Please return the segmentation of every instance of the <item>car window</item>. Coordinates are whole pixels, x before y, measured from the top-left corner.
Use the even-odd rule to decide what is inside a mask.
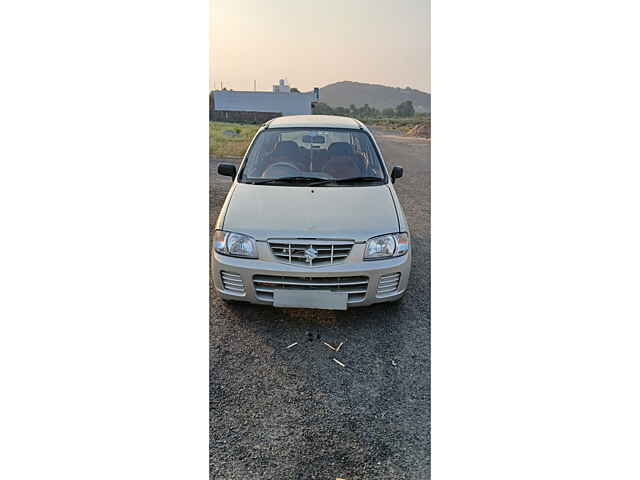
[[[259,133],[248,154],[238,180],[247,182],[256,180],[273,179],[296,176],[332,180],[342,180],[351,178],[372,177],[379,178],[381,182],[386,179],[382,163],[368,133],[362,130],[294,128],[290,129],[266,129]]]

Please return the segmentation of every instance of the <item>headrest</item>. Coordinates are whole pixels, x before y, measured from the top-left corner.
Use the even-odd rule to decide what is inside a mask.
[[[288,156],[297,155],[299,154],[299,149],[297,144],[293,141],[282,141],[277,144],[274,151],[275,154]]]
[[[332,144],[328,149],[329,155],[352,155],[353,151],[352,145],[346,142],[336,142]]]

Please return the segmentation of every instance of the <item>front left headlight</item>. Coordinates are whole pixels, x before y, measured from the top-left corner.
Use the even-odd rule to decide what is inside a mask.
[[[408,233],[402,232],[403,233],[389,234],[380,236],[369,239],[367,242],[364,258],[364,260],[373,260],[390,258],[405,255],[409,249],[409,237]]]
[[[256,243],[254,239],[247,235],[232,232],[228,232],[220,230],[216,230],[214,236],[214,248],[216,252],[225,255],[250,258],[258,258]]]

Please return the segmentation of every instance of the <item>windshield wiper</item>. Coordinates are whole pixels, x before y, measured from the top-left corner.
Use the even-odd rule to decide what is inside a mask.
[[[322,183],[357,183],[378,182],[385,180],[379,177],[369,176],[357,176],[359,177],[354,177],[328,180]]]
[[[277,183],[304,183],[310,186],[315,186],[333,183],[337,184],[344,183],[355,183],[378,182],[385,180],[383,178],[371,176],[363,176],[338,179],[325,179],[317,177],[297,176],[292,176],[288,177],[285,177],[252,181],[248,183],[259,185]]]
[[[324,182],[328,180],[317,177],[295,176],[291,176],[289,177],[285,177],[270,179],[258,180],[250,182],[255,185],[259,185],[273,183],[289,183],[320,182]]]

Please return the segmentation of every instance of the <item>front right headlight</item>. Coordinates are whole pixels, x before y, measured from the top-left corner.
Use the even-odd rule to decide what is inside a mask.
[[[216,230],[214,236],[214,248],[216,252],[225,255],[250,258],[258,258],[256,244],[254,239],[247,235],[219,230]]]
[[[369,239],[367,242],[364,258],[364,260],[372,260],[385,259],[405,255],[409,249],[409,234],[403,231],[402,233],[390,234],[380,236]]]

